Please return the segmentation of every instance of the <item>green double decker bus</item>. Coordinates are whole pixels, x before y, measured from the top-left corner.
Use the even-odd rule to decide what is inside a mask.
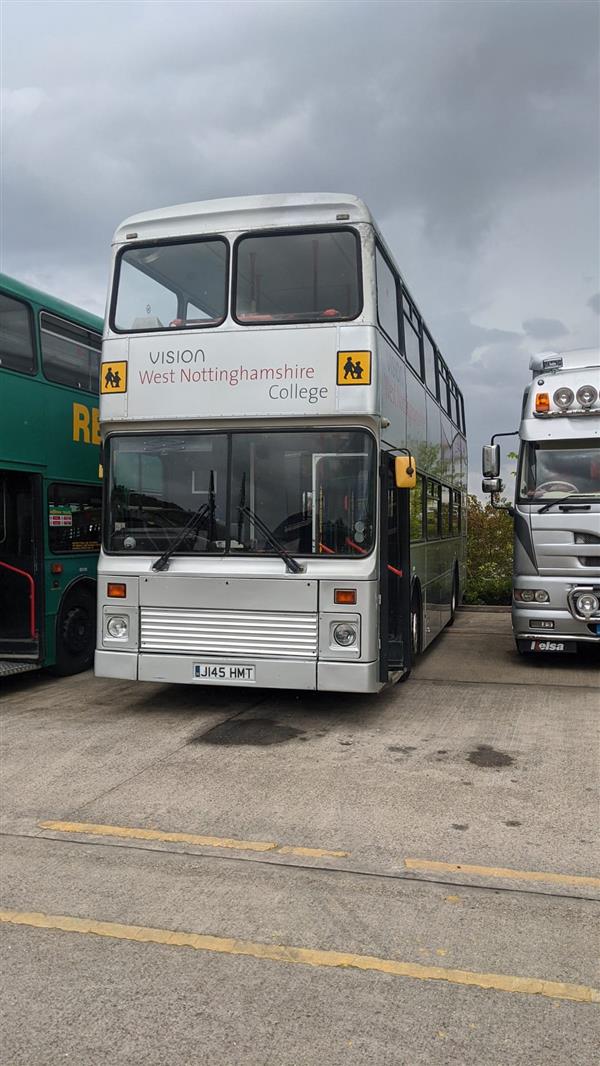
[[[0,677],[40,667],[49,667],[61,674],[77,673],[92,666],[95,642],[96,570],[101,524],[101,488],[99,477],[98,379],[102,326],[100,318],[0,274]]]

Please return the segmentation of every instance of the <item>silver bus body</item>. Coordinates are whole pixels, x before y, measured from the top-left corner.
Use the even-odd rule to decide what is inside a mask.
[[[218,325],[177,326],[161,331],[150,299],[130,329],[120,327],[116,280],[112,286],[103,345],[101,412],[107,529],[98,567],[98,638],[95,669],[102,676],[151,681],[373,693],[409,672],[413,655],[427,645],[451,619],[465,583],[466,461],[463,399],[436,349],[436,381],[443,381],[443,403],[425,383],[424,326],[412,304],[419,335],[421,375],[410,366],[401,349],[403,341],[390,339],[379,323],[375,254],[384,255],[398,287],[398,320],[402,320],[401,279],[365,205],[353,196],[318,195],[254,197],[186,205],[131,218],[117,230],[113,247],[113,278],[129,249],[161,250],[164,244],[216,235],[227,244],[227,294],[243,237],[342,230],[356,235],[361,291],[359,312],[348,320],[260,322],[255,312],[234,315],[231,299]],[[123,453],[126,471],[147,460],[150,481],[155,435],[164,453],[179,448],[190,492],[207,507],[236,476],[236,453],[249,454],[247,475],[227,486],[225,544],[213,530],[212,553],[177,550],[162,571],[153,568],[166,543],[147,548],[156,532],[147,514],[132,531],[112,517],[111,496],[121,490],[114,457]],[[301,568],[293,573],[275,547],[253,554],[243,553],[269,500],[264,485],[258,490],[260,454],[277,435],[275,452],[285,452],[287,433],[316,441],[307,454],[302,496],[304,550],[288,549]],[[329,463],[350,460],[366,468],[368,452],[373,514],[373,543],[365,550],[365,523],[357,520],[342,555],[328,547],[323,531],[319,478]],[[395,455],[407,452],[414,456],[420,477],[421,507],[393,485],[388,469]],[[186,442],[213,447],[220,437],[227,466],[189,474]],[[166,510],[170,505],[154,484],[148,489]],[[277,479],[269,488],[274,498],[288,489]],[[144,488],[139,481],[136,506],[143,512]],[[339,641],[350,629],[356,639],[345,647]],[[335,451],[341,433],[349,451]],[[409,547],[407,528],[412,519],[414,540]],[[241,533],[234,535],[238,512]]]

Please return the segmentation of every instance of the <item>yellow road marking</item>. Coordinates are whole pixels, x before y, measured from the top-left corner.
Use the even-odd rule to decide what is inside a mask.
[[[407,870],[447,873],[459,873],[485,877],[554,883],[576,887],[595,887],[600,888],[600,877],[562,874],[558,873],[534,871],[523,871],[514,869],[467,864],[450,863],[440,861],[406,858],[404,864]]]
[[[125,827],[79,822],[44,821],[38,823],[42,829],[65,833],[76,833],[94,836],[105,836],[172,843],[185,843],[190,845],[258,852],[270,852],[276,854],[316,858],[346,858],[351,854],[346,851],[280,845],[275,842],[253,841],[194,834],[182,832],[172,832],[136,827]]]
[[[187,947],[199,951],[252,957],[256,959],[283,963],[378,972],[422,980],[439,980],[459,985],[534,995],[585,1003],[600,1003],[600,990],[583,985],[501,974],[466,971],[330,950],[310,949],[284,945],[272,945],[240,939],[109,922],[70,916],[8,910],[0,910],[0,922],[43,929],[94,935],[122,940],[157,944],[174,947]]]

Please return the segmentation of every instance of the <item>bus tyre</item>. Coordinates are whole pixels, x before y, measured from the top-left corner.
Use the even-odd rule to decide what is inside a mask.
[[[399,680],[403,682],[408,680],[417,657],[420,653],[421,647],[422,619],[420,595],[416,587],[412,592],[410,616],[411,667],[405,672]]]
[[[83,587],[74,590],[66,595],[61,605],[57,621],[56,642],[56,661],[53,668],[54,673],[63,676],[73,674],[90,669],[93,663],[95,646],[96,626],[96,610],[95,595],[87,588]]]
[[[413,662],[420,653],[422,644],[422,614],[419,590],[415,588],[412,595],[411,604],[410,626],[411,644],[411,655]]]
[[[453,578],[452,591],[451,589],[450,612],[450,617],[447,626],[453,626],[456,616],[456,612],[458,600],[458,575],[456,569]]]
[[[530,642],[525,640],[520,640],[515,638],[515,643],[516,649],[519,655],[524,657],[531,655],[530,648]]]

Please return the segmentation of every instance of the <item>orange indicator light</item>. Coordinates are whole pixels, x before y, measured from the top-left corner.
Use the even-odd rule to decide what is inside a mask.
[[[126,583],[107,583],[107,596],[110,598],[126,598]]]
[[[545,413],[549,412],[550,405],[549,394],[547,393],[536,393],[535,406],[536,413]]]
[[[357,593],[356,589],[334,589],[334,601],[336,604],[347,605],[355,605],[357,601]]]

